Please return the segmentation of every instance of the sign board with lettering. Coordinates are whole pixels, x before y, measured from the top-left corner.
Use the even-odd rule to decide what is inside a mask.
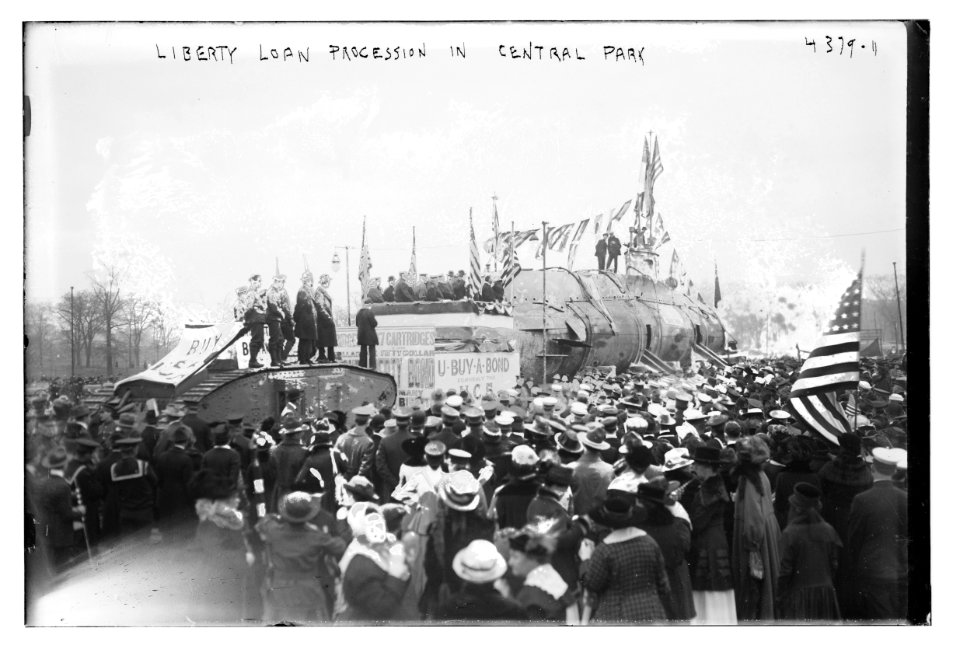
[[[237,361],[238,369],[247,369],[249,364],[250,340],[251,336],[248,332],[234,343],[232,351]],[[257,361],[265,367],[270,366],[270,359],[269,354],[265,347],[257,353]],[[269,342],[268,327],[264,323],[264,346]],[[296,347],[291,353],[294,360],[296,357]]]
[[[444,353],[435,355],[435,386],[445,390],[455,389],[458,393],[465,390],[477,400],[489,392],[495,393],[515,387],[520,371],[520,352],[490,352],[488,353]]]
[[[161,360],[139,373],[117,383],[114,393],[121,394],[120,388],[125,385],[154,384],[174,388],[199,371],[207,361],[212,360],[211,355],[226,346],[241,329],[242,323],[226,323],[197,325],[187,324],[184,328],[177,346]]]
[[[408,406],[415,403],[425,389],[433,389],[434,383],[435,327],[378,326],[377,333],[380,343],[376,348],[377,363],[376,370],[393,375],[397,383],[398,395],[397,405]],[[339,327],[337,331],[338,345],[336,351],[338,362],[350,364],[359,364],[360,348],[356,341],[357,337],[356,327]]]

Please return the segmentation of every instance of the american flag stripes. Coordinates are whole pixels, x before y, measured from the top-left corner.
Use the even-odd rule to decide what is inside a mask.
[[[788,400],[790,408],[799,420],[834,444],[838,444],[838,436],[845,432],[851,432],[851,426],[844,410],[837,401],[837,392],[849,389],[856,389],[859,381],[859,338],[862,291],[862,272],[844,293],[834,316],[814,349],[802,365],[799,377],[794,384]]]
[[[521,271],[520,263],[515,249],[510,251],[512,254],[512,259],[505,263],[502,271],[500,277],[504,289],[506,289],[512,281]]]
[[[470,235],[469,249],[470,257],[470,268],[469,287],[471,296],[475,299],[479,299],[482,284],[480,259],[476,241],[472,219],[472,207],[469,215]]]
[[[568,254],[568,267],[573,269],[574,260],[580,241],[590,222],[589,218],[581,221],[578,225],[572,237]]]

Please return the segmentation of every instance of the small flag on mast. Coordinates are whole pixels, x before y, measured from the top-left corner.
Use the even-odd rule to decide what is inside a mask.
[[[719,282],[717,265],[715,261],[715,283],[714,308],[716,308],[718,304],[721,299],[721,292]]]
[[[852,427],[843,409],[837,401],[837,392],[849,389],[856,389],[859,382],[860,317],[862,293],[862,270],[844,293],[833,318],[817,344],[802,365],[799,377],[794,384],[788,399],[789,407],[800,421],[832,443],[837,445],[839,436],[846,432],[852,432]]]
[[[410,278],[414,278],[418,277],[417,269],[416,254],[416,245],[415,230],[415,226],[413,226],[413,239],[411,257],[408,275]]]

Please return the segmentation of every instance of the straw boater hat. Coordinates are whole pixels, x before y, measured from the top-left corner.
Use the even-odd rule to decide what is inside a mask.
[[[452,566],[456,575],[466,582],[478,584],[490,583],[502,577],[507,572],[507,565],[504,558],[492,542],[484,540],[474,540],[466,547],[458,552],[453,559]]]
[[[602,428],[595,428],[585,433],[579,433],[578,438],[582,445],[596,451],[603,451],[610,448],[610,444],[606,441],[606,437]]]
[[[690,456],[689,452],[686,448],[680,447],[667,451],[664,456],[664,471],[670,471],[692,465],[694,461]]]
[[[476,478],[468,471],[462,470],[450,474],[448,478],[440,483],[439,494],[448,507],[455,510],[467,512],[475,510],[480,501],[480,485]]]

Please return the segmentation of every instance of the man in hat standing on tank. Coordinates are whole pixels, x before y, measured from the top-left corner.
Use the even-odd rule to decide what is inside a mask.
[[[286,276],[278,272],[275,276],[271,285],[266,292],[266,320],[269,332],[268,352],[271,360],[271,366],[280,366],[288,354],[294,343],[294,337],[293,315],[289,295],[285,288]]]
[[[261,290],[261,277],[258,273],[250,276],[246,299],[244,317],[244,324],[251,332],[248,368],[259,368],[263,366],[257,361],[257,355],[264,347],[264,339],[263,326],[266,322],[266,312],[267,304],[265,291]]]
[[[298,341],[298,364],[308,364],[316,352],[317,336],[318,335],[316,306],[313,300],[313,287],[314,281],[313,274],[308,270],[301,275],[302,286],[298,291],[293,315],[294,325],[294,333]]]
[[[610,232],[607,242],[607,267],[608,271],[612,267],[614,273],[618,273],[618,260],[621,253],[621,243],[616,234]]]

